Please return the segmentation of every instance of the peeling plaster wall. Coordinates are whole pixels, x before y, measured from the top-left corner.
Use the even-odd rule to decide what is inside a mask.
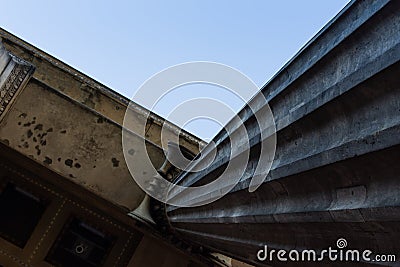
[[[7,50],[36,66],[36,70],[32,77],[64,94],[76,101],[92,109],[101,114],[108,119],[120,124],[122,124],[127,105],[129,104],[129,99],[115,92],[103,85],[44,52],[19,39],[11,34],[0,28],[0,37],[3,37],[3,41]],[[180,144],[195,154],[207,143],[186,132],[181,132]],[[151,133],[145,137],[158,146],[162,145],[159,139],[153,139],[151,138],[159,136],[164,119],[152,113],[149,121],[151,124]],[[180,128],[170,122],[166,122],[168,130],[165,133],[167,137],[182,130]],[[143,114],[145,114],[146,109],[137,104],[132,104],[135,108],[135,112],[144,119]]]
[[[131,177],[125,163],[121,146],[121,127],[103,118],[89,109],[77,104],[37,81],[32,79],[16,101],[0,125],[0,135],[3,143],[39,162],[58,173],[62,174],[73,181],[91,190],[105,198],[119,205],[132,209],[139,205],[145,195]],[[153,157],[162,158],[161,150],[159,155]]]
[[[20,88],[21,94],[13,100],[15,104],[5,113],[0,121],[0,141],[5,144],[67,178],[103,197],[113,203],[131,210],[135,209],[144,198],[144,193],[133,180],[126,166],[121,145],[122,123],[129,100],[80,72],[0,28],[0,37],[6,51],[34,65],[36,70],[26,86]],[[132,153],[136,153],[145,138],[147,152],[155,168],[160,167],[165,159],[161,144],[166,148],[166,140],[171,140],[176,133],[180,133],[180,144],[195,155],[206,143],[183,131],[178,127],[151,113],[148,119],[145,115],[148,113],[143,107],[133,104],[134,119],[130,122],[129,129],[134,131],[147,120],[145,136],[137,136],[133,137],[130,144]],[[164,121],[166,126],[165,139],[161,140],[160,135]],[[147,170],[143,169],[138,172],[146,178]]]

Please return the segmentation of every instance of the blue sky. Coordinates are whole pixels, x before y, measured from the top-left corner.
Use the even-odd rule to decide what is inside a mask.
[[[347,0],[260,1],[207,0],[197,1],[191,0],[183,1],[114,1],[74,0],[68,1],[38,0],[36,1],[6,1],[2,5],[5,11],[0,18],[0,26],[126,96],[131,98],[140,85],[156,73],[170,66],[189,61],[210,61],[222,63],[238,69],[249,77],[260,87],[264,84],[312,37],[347,4]],[[213,86],[201,85],[184,86],[162,99],[155,108],[155,112],[165,117],[180,102],[196,97],[208,97],[222,101],[237,111],[244,103],[228,92]],[[204,119],[195,121],[185,126],[186,129],[205,139],[211,138],[221,127],[217,123]]]

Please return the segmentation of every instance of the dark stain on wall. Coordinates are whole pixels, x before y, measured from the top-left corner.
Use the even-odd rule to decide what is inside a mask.
[[[71,167],[72,169],[73,165],[73,160],[71,159],[66,159],[65,161],[65,165]]]
[[[52,164],[52,159],[46,156],[44,161],[43,162],[44,164],[48,164],[48,165]]]
[[[113,158],[111,160],[114,168],[115,167],[119,167],[119,165],[120,161],[115,158]]]

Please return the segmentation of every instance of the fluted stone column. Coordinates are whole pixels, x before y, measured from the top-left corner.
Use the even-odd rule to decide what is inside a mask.
[[[400,1],[353,1],[303,48],[260,92],[268,101],[274,115],[277,132],[277,146],[274,162],[265,182],[252,194],[247,190],[252,175],[244,175],[238,185],[224,197],[212,203],[198,207],[182,208],[167,205],[160,216],[164,216],[172,232],[187,242],[257,265],[266,265],[272,263],[257,260],[257,252],[265,245],[272,249],[314,249],[319,251],[330,246],[335,247],[338,238],[346,238],[349,248],[369,249],[375,253],[398,254],[396,259],[400,260],[400,163]],[[212,180],[215,173],[182,173],[175,181],[180,184],[195,186]],[[251,174],[258,162],[259,142],[253,142],[246,174]],[[258,130],[252,115],[246,108],[239,113],[249,132]],[[219,144],[218,151],[228,151],[229,142],[222,142],[228,137],[222,132],[213,139]],[[212,165],[213,169],[225,167],[227,163],[222,152]],[[273,266],[285,265],[282,261],[274,261]],[[371,263],[358,263],[365,266]],[[348,265],[356,266],[355,262]]]

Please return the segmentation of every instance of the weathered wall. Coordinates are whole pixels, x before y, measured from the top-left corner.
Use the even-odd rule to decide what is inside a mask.
[[[21,40],[0,28],[0,36],[4,45],[1,55],[1,62],[8,62],[11,58],[7,51],[35,66],[35,71],[27,86],[21,84],[16,91],[20,96],[15,94],[11,99],[13,103],[8,103],[7,110],[0,112],[3,114],[0,124],[0,141],[8,145],[52,170],[98,194],[108,200],[129,210],[134,210],[140,203],[145,195],[133,180],[126,166],[121,145],[122,123],[129,100],[51,56]],[[165,148],[166,140],[182,130],[167,121],[165,140],[161,140],[160,135],[164,120],[152,113],[147,121],[147,128],[144,136],[136,135],[132,140],[130,145],[133,153],[138,149],[138,144],[145,138],[147,142],[147,151],[156,169],[163,163],[165,156],[161,147],[163,142]],[[180,144],[196,154],[200,147],[204,146],[204,142],[183,131],[180,136]],[[138,128],[146,119],[147,111],[140,106],[131,103],[135,115],[128,128],[135,132],[140,132]],[[146,176],[146,170],[141,170],[142,176]]]
[[[3,42],[7,50],[21,58],[31,62],[36,68],[33,77],[52,88],[66,95],[72,99],[94,110],[103,116],[120,125],[122,124],[126,108],[130,101],[129,99],[115,92],[103,85],[55,58],[36,48],[24,41],[14,36],[0,28],[0,37],[3,37]],[[152,113],[148,122],[151,126],[151,130],[146,138],[155,144],[159,146],[161,145],[159,138],[162,124],[164,119]],[[205,143],[189,133],[182,131],[180,141],[182,146],[187,147],[190,151],[197,152]],[[131,103],[140,118],[145,114],[145,109],[139,105]],[[178,127],[168,122],[166,123],[172,134],[182,130]],[[167,137],[169,131],[165,131]]]
[[[85,187],[116,204],[132,209],[140,203],[144,194],[132,179],[126,166],[121,146],[121,127],[105,119],[84,106],[70,100],[38,81],[32,79],[18,98],[0,125],[0,134],[2,142],[48,167],[48,168]],[[156,157],[162,159],[162,153]]]

